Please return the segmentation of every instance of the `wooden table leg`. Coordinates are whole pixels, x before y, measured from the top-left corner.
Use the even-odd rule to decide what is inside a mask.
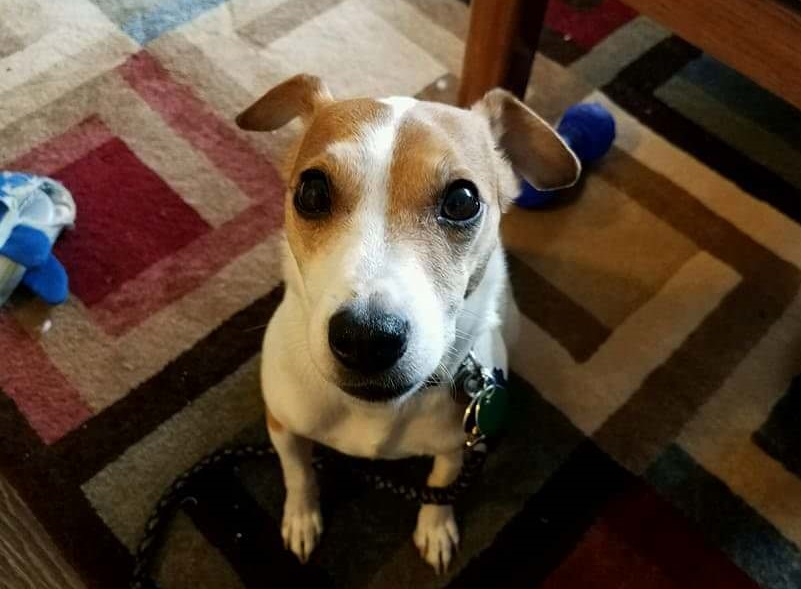
[[[547,0],[472,0],[470,11],[470,26],[465,51],[459,98],[459,104],[466,107],[482,97],[484,93],[496,86],[504,87],[522,98],[527,86],[533,60],[537,47],[547,5]]]

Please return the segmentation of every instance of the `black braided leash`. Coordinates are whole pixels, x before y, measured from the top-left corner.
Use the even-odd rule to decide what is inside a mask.
[[[202,473],[212,468],[250,458],[257,458],[275,454],[274,448],[266,443],[262,445],[245,445],[221,449],[207,456],[175,479],[168,489],[162,494],[146,524],[144,535],[137,548],[130,589],[159,589],[159,585],[150,576],[151,565],[157,554],[161,540],[171,519],[185,502],[191,499],[191,483]],[[411,486],[397,483],[380,475],[361,469],[350,468],[351,472],[365,483],[379,490],[384,490],[403,497],[411,501],[428,504],[451,504],[468,488],[480,471],[486,459],[487,449],[482,442],[466,449],[463,466],[457,479],[447,487]],[[321,470],[324,462],[321,458],[315,458],[313,465],[316,470]]]

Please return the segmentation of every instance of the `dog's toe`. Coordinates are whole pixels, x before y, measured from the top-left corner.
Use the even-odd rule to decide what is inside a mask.
[[[451,506],[424,505],[419,512],[417,526],[414,533],[413,539],[421,555],[435,570],[438,575],[447,571],[459,544],[459,533]]]
[[[285,547],[292,551],[302,563],[307,562],[323,530],[321,514],[317,505],[299,507],[286,505],[284,511],[282,526],[282,535]]]

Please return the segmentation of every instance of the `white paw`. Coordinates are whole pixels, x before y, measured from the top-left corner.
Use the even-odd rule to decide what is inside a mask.
[[[323,529],[320,511],[316,502],[293,502],[287,501],[285,504],[281,532],[285,547],[293,552],[302,563],[306,563],[315,547]]]
[[[454,555],[458,551],[459,541],[459,534],[452,507],[448,505],[423,505],[420,510],[416,528],[413,536],[414,542],[423,558],[435,569],[436,573],[440,574],[447,571]]]

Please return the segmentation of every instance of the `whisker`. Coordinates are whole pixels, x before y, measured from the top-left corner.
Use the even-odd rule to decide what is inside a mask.
[[[441,361],[439,364],[439,368],[441,368],[448,381],[451,388],[455,388],[455,381],[454,377],[447,367]]]
[[[466,308],[460,309],[460,313],[462,313],[468,316],[476,318],[481,318],[481,315]]]

